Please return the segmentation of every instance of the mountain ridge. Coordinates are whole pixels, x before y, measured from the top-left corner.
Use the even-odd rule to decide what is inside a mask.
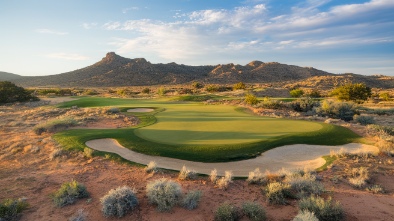
[[[226,64],[193,66],[178,64],[174,62],[166,64],[159,63],[153,64],[144,58],[136,58],[132,59],[123,57],[118,55],[113,52],[109,52],[99,61],[89,66],[72,71],[54,75],[31,77],[22,77],[18,79],[13,79],[12,81],[22,86],[29,87],[51,86],[56,87],[102,87],[125,86],[137,86],[186,84],[194,81],[198,81],[207,84],[233,84],[241,81],[247,83],[273,83],[285,85],[298,82],[303,83],[308,79],[321,78],[325,76],[328,78],[336,78],[340,81],[345,80],[359,82],[368,82],[371,87],[394,87],[394,78],[388,77],[387,81],[383,81],[375,77],[359,75],[337,75],[310,67],[301,67],[293,65],[282,64],[277,62],[264,62],[256,60],[252,61],[245,65],[234,64],[232,63]]]

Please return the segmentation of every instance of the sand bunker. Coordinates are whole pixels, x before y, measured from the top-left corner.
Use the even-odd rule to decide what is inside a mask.
[[[155,110],[151,108],[134,108],[132,109],[128,109],[127,112],[151,112]]]
[[[355,153],[371,152],[373,153],[378,152],[378,148],[374,146],[362,144],[354,143],[338,146],[307,145],[303,144],[289,145],[275,148],[265,152],[262,155],[252,159],[234,162],[216,163],[206,163],[189,161],[165,157],[147,155],[135,152],[126,148],[121,145],[114,139],[97,139],[86,142],[86,145],[91,148],[96,150],[115,153],[130,161],[146,165],[151,161],[155,161],[160,168],[176,170],[180,170],[183,165],[201,174],[210,174],[211,170],[217,169],[219,175],[223,175],[225,170],[229,170],[233,172],[233,175],[247,177],[250,171],[254,170],[256,168],[260,168],[260,171],[268,170],[274,172],[283,168],[290,170],[301,168],[315,169],[325,164],[325,160],[320,157],[328,154],[329,156],[330,150],[339,151],[342,147],[346,152]]]

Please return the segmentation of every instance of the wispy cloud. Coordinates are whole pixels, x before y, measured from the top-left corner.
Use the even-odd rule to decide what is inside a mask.
[[[54,30],[48,29],[36,29],[35,32],[43,34],[47,34],[58,35],[66,35],[69,33],[65,32],[62,32]]]
[[[249,1],[248,6],[238,7],[231,9],[215,9],[194,11],[187,13],[174,12],[174,21],[169,22],[146,19],[109,22],[103,25],[103,29],[129,31],[135,37],[125,38],[112,38],[110,44],[117,48],[117,52],[126,53],[130,52],[140,54],[153,53],[165,59],[185,61],[209,55],[237,55],[240,51],[244,53],[277,51],[321,48],[341,48],[356,45],[369,45],[391,42],[394,25],[392,14],[394,7],[394,0],[373,0],[360,4],[354,4],[340,5],[321,11],[322,6],[330,2],[330,0],[307,0],[294,6],[287,14],[275,14],[270,11],[269,1]]]
[[[81,26],[85,29],[90,29],[94,28],[99,24],[97,23],[93,23],[95,22],[91,23],[82,23]]]
[[[133,11],[141,9],[138,7],[128,7],[130,8],[126,8],[122,9],[122,13],[126,14],[127,13],[129,12],[127,11]]]
[[[67,60],[74,60],[78,61],[87,60],[91,59],[89,57],[78,54],[68,53],[51,53],[53,54],[48,54],[47,57],[51,58]]]

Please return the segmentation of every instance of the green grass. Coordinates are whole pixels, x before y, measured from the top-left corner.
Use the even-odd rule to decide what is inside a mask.
[[[253,116],[231,106],[219,105],[204,105],[194,102],[177,102],[165,100],[139,100],[104,98],[85,98],[64,103],[59,107],[70,107],[75,105],[79,107],[118,106],[124,111],[132,107],[155,107],[155,111],[150,113],[138,113],[141,123],[138,127],[117,129],[87,129],[69,130],[58,133],[53,136],[55,140],[68,149],[75,149],[82,150],[86,147],[85,142],[89,140],[103,138],[114,138],[122,145],[137,152],[152,155],[162,156],[194,161],[207,162],[223,162],[241,160],[255,157],[268,150],[282,145],[295,144],[338,145],[360,141],[360,137],[348,129],[333,125],[313,122],[271,118]]]

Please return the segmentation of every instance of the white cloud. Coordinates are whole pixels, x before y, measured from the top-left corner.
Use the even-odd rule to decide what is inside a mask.
[[[60,35],[66,35],[69,33],[65,32],[63,32],[47,29],[36,29],[35,32],[43,34],[47,34]]]
[[[97,26],[99,24],[95,23],[83,23],[81,26],[85,29],[91,29]]]
[[[127,13],[129,12],[127,11],[135,11],[141,9],[138,7],[129,7],[131,8],[126,8],[122,9],[122,13],[126,14]]]
[[[91,59],[89,57],[77,54],[63,53],[51,53],[53,54],[48,54],[47,57],[51,58],[67,60],[76,60],[78,61],[87,60]]]

